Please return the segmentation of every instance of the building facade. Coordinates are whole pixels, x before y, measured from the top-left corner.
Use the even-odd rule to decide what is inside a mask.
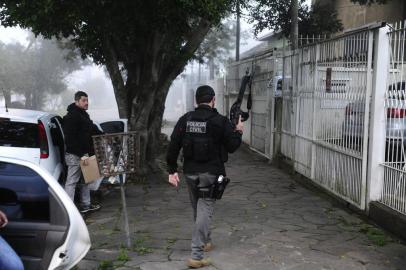
[[[367,5],[361,5],[351,2],[351,0],[313,0],[313,5],[315,2],[328,3],[333,3],[334,6],[338,14],[338,18],[342,22],[344,31],[359,27],[370,23],[382,21],[390,23],[398,22],[406,19],[406,1],[402,0],[390,0],[385,4],[381,5],[377,4]]]

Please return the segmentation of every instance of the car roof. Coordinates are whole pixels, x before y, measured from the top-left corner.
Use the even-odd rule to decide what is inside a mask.
[[[8,113],[5,108],[4,109],[0,109],[0,119],[1,117],[5,118],[9,118],[13,121],[17,121],[33,123],[37,123],[39,119],[41,119],[45,117],[54,116],[54,114],[46,112],[40,111],[21,109],[8,109]]]

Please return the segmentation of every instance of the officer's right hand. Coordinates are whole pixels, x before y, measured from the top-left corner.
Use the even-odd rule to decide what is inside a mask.
[[[175,174],[169,174],[169,183],[176,187],[178,186],[178,184],[180,181],[179,177],[177,173],[173,173]]]
[[[241,115],[240,115],[238,123],[235,128],[235,131],[237,131],[241,133],[243,133],[243,123],[241,119]]]

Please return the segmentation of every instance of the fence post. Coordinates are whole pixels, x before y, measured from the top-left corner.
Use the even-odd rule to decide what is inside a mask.
[[[375,44],[374,61],[373,65],[374,69],[373,80],[373,88],[371,100],[371,108],[369,137],[368,162],[366,194],[366,210],[369,211],[369,203],[380,199],[383,184],[384,174],[384,167],[380,164],[383,164],[385,160],[386,123],[385,116],[385,108],[384,104],[389,70],[390,55],[389,36],[389,26],[375,30]]]
[[[372,61],[374,60],[373,56],[374,40],[375,30],[369,30],[367,37],[368,50],[366,70],[366,89],[364,111],[364,123],[362,153],[361,182],[361,189],[360,208],[365,211],[366,207],[367,188],[368,174],[368,147],[368,143],[370,131],[370,122],[371,97],[373,93],[372,89],[373,85],[372,81],[373,77],[373,68],[377,69],[375,65],[374,68]]]
[[[316,152],[316,145],[315,143],[317,139],[316,133],[317,129],[317,123],[316,119],[317,113],[316,115],[317,110],[316,105],[317,93],[316,88],[317,90],[318,76],[318,62],[320,54],[320,43],[318,43],[315,48],[314,70],[313,83],[313,101],[312,99],[313,105],[312,127],[312,148],[311,159],[312,157],[311,166],[311,180],[315,180]]]
[[[298,138],[300,123],[300,115],[301,101],[301,97],[300,93],[301,87],[299,87],[299,82],[301,79],[301,59],[303,56],[303,49],[299,47],[296,51],[294,64],[295,76],[294,85],[296,99],[295,118],[295,126],[294,153],[293,158],[294,164],[294,168],[297,172],[299,156],[298,155],[298,148],[301,143],[299,137]]]
[[[272,76],[267,78],[266,99],[266,107],[265,112],[266,120],[265,127],[266,125],[265,131],[266,129],[265,136],[266,136],[265,141],[265,154],[269,157],[269,161],[271,161],[273,157],[272,153],[273,145],[273,117],[272,119],[273,113],[273,102],[272,104],[273,96],[273,88],[268,86],[270,86],[269,81],[275,82],[274,81],[274,80],[276,72],[276,57],[274,53],[273,55],[273,65],[272,67],[273,71],[272,73],[269,69],[271,68],[268,62],[267,66],[268,70],[267,71],[268,77],[270,73],[271,75]],[[274,84],[273,82],[272,87]]]

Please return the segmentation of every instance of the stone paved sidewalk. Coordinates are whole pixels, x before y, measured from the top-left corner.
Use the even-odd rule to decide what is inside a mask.
[[[338,270],[363,269],[373,270],[406,269],[406,246],[361,219],[357,215],[334,206],[334,202],[297,184],[287,173],[273,166],[256,154],[246,149],[240,149],[228,161],[228,174],[232,180],[222,200],[217,202],[213,225],[212,235],[215,249],[207,254],[214,265],[203,269],[234,270],[243,270],[292,269],[303,270],[334,269]],[[87,220],[93,244],[91,250],[83,261],[78,265],[76,269],[119,269],[166,270],[186,269],[185,260],[190,256],[190,245],[192,222],[192,212],[189,202],[185,183],[183,182],[178,192],[166,183],[166,179],[159,175],[146,179],[146,184],[127,184],[127,200],[134,246],[129,250],[123,248],[120,200],[119,189],[104,197],[102,210],[91,215]]]

